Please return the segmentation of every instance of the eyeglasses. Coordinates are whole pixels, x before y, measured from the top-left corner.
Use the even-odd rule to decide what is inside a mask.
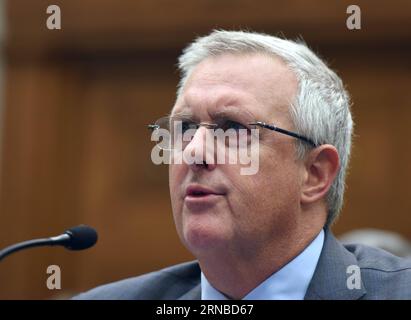
[[[243,124],[236,121],[225,118],[221,118],[213,119],[214,123],[203,122],[199,123],[187,117],[174,115],[160,118],[153,124],[149,124],[148,127],[152,132],[160,134],[163,140],[161,149],[170,150],[184,148],[192,139],[195,133],[199,127],[203,126],[208,129],[212,129],[216,131],[224,132],[229,139],[230,137],[230,133],[238,138],[247,135],[247,143],[249,144],[251,140],[250,137],[254,132],[260,128],[264,128],[278,132],[298,139],[308,144],[314,148],[318,146],[314,141],[300,134],[284,129],[277,127],[274,125],[259,121]],[[183,142],[177,147],[175,143],[177,141]],[[225,139],[226,145],[229,140]],[[165,133],[169,133],[168,137]]]
[[[318,147],[318,143],[317,145],[313,140],[306,137],[297,133],[284,129],[275,126],[271,124],[263,123],[265,122],[256,121],[258,122],[252,123],[249,124],[258,126],[275,131],[286,135],[291,136],[307,143],[313,147],[315,148]]]

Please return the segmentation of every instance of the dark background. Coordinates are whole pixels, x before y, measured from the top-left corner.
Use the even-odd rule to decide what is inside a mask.
[[[175,65],[182,48],[197,36],[208,34],[213,28],[246,29],[291,37],[301,37],[340,74],[352,96],[356,134],[344,210],[334,229],[337,235],[350,230],[369,227],[395,231],[411,239],[410,145],[411,89],[411,2],[406,0],[386,1],[249,1],[237,0],[157,1],[73,0],[67,1],[11,0],[4,2],[2,51],[3,81],[0,121],[0,247],[31,238],[55,235],[71,226],[83,223],[96,227],[100,237],[97,246],[84,252],[69,252],[59,248],[37,249],[12,256],[0,264],[0,299],[63,298],[100,284],[151,271],[193,258],[178,241],[173,222],[169,198],[166,166],[155,166],[150,159],[152,144],[146,125],[168,112],[173,104],[178,77]],[[46,267],[52,264],[60,265],[62,273],[62,290],[52,292],[46,288]],[[359,4],[362,14],[362,30],[351,31],[346,28],[347,8],[351,4]],[[52,4],[61,6],[62,30],[48,30],[46,8]]]

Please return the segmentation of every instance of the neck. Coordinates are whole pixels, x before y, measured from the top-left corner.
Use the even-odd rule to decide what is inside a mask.
[[[210,253],[203,257],[199,257],[199,264],[208,281],[218,290],[231,299],[241,299],[274,273],[280,269],[298,255],[311,243],[321,230],[321,226],[320,228],[308,230],[300,230],[280,239],[276,239],[270,244],[265,244],[263,248],[253,248],[253,253],[246,253],[243,247],[238,254],[235,250],[224,250],[224,252],[216,252]]]

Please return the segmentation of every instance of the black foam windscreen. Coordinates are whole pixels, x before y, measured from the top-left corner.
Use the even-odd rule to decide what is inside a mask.
[[[92,228],[88,226],[84,225],[80,225],[75,227],[68,229],[65,233],[70,236],[70,240],[64,243],[65,247],[71,250],[81,250],[86,249],[92,246],[97,242],[98,236],[96,231]]]

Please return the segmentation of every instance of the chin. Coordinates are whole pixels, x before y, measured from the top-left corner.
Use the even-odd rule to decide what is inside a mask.
[[[221,226],[219,227],[210,225],[198,224],[189,224],[184,227],[184,241],[187,247],[193,254],[205,252],[217,249],[225,245],[227,238],[225,235],[224,230],[221,230]]]

